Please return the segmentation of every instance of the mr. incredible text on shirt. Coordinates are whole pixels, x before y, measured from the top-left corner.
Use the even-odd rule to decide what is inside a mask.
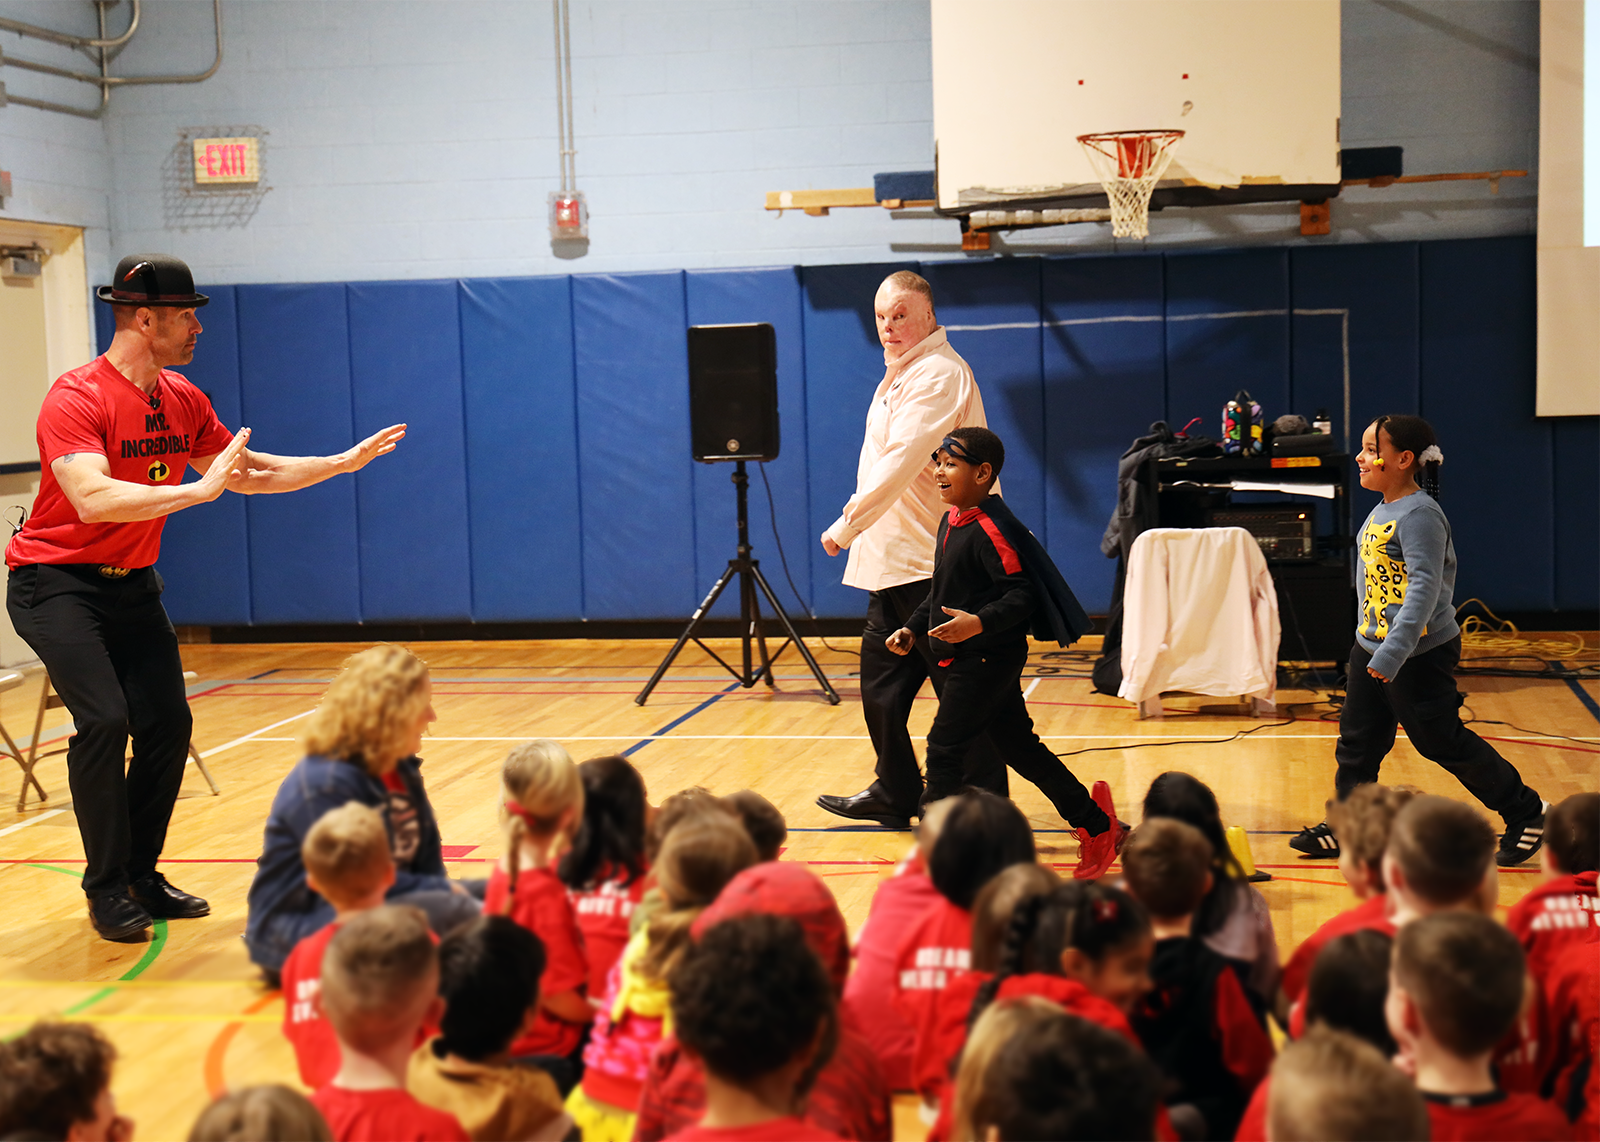
[[[36,427],[42,477],[33,512],[7,547],[6,562],[11,568],[31,564],[96,564],[127,568],[144,568],[157,562],[164,517],[134,522],[84,524],[58,483],[51,465],[61,457],[76,453],[104,456],[113,480],[148,486],[180,484],[191,456],[206,457],[220,453],[232,438],[202,392],[177,373],[163,370],[152,393],[146,394],[101,357],[60,377],[44,398]]]

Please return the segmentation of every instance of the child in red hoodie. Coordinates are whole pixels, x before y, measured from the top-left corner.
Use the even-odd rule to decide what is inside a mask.
[[[1496,1047],[1515,1023],[1524,996],[1525,958],[1514,936],[1487,916],[1461,912],[1442,912],[1412,920],[1401,928],[1395,943],[1386,1015],[1402,1059],[1427,1102],[1434,1142],[1562,1142],[1571,1136],[1568,1121],[1554,1106],[1530,1094],[1507,1092],[1497,1083],[1491,1061]]]
[[[586,995],[589,972],[583,937],[566,887],[556,875],[556,865],[583,819],[585,794],[578,772],[566,750],[554,741],[537,740],[514,747],[502,767],[503,801],[507,821],[506,852],[490,877],[483,907],[487,914],[507,915],[539,937],[546,951],[546,967],[541,982],[540,1011],[531,1028],[512,1045],[512,1056],[550,1071],[564,1097],[582,1076],[581,1046],[584,1032],[596,1014]]]
[[[1596,887],[1597,871],[1600,867],[1600,793],[1585,793],[1568,797],[1547,814],[1541,860],[1545,880],[1510,909],[1505,922],[1524,948],[1531,974],[1543,983],[1554,960],[1565,947],[1587,943],[1599,904]]]
[[[334,1032],[317,1000],[324,952],[341,924],[353,916],[383,905],[388,889],[396,880],[385,823],[378,809],[353,801],[325,813],[308,832],[301,848],[308,886],[335,907],[335,918],[330,924],[300,940],[282,966],[281,983],[284,999],[283,1031],[295,1052],[301,1082],[314,1091],[326,1085],[340,1068],[340,1051]]]

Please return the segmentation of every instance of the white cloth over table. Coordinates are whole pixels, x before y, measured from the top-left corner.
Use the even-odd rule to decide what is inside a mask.
[[[1242,696],[1258,700],[1258,706],[1274,702],[1280,630],[1276,592],[1264,557],[1254,536],[1240,527],[1192,529],[1160,528],[1145,531],[1133,542],[1125,583],[1121,697],[1144,706],[1165,691],[1181,691],[1218,696]]]

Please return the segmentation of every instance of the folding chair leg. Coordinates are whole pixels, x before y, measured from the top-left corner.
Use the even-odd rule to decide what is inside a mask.
[[[188,753],[209,786],[213,796],[219,795],[220,790],[206,766],[200,753],[191,741],[189,746]]]
[[[22,752],[2,725],[0,725],[0,738],[3,738],[7,751],[15,758],[22,770],[23,778],[19,794],[18,811],[25,811],[28,785],[31,782],[38,793],[41,801],[47,801],[47,794],[33,771],[33,761],[25,758]]]
[[[1138,705],[1139,719],[1143,720],[1152,718],[1157,719],[1163,719],[1163,712],[1160,695],[1156,694],[1141,701]]]

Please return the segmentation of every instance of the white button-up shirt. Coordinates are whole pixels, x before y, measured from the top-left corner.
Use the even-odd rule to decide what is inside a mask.
[[[843,584],[871,591],[932,577],[938,521],[947,508],[939,498],[930,456],[954,427],[987,426],[982,399],[970,366],[950,347],[942,325],[894,362],[886,361],[886,372],[871,401],[858,467],[857,490],[826,534],[849,553]]]

